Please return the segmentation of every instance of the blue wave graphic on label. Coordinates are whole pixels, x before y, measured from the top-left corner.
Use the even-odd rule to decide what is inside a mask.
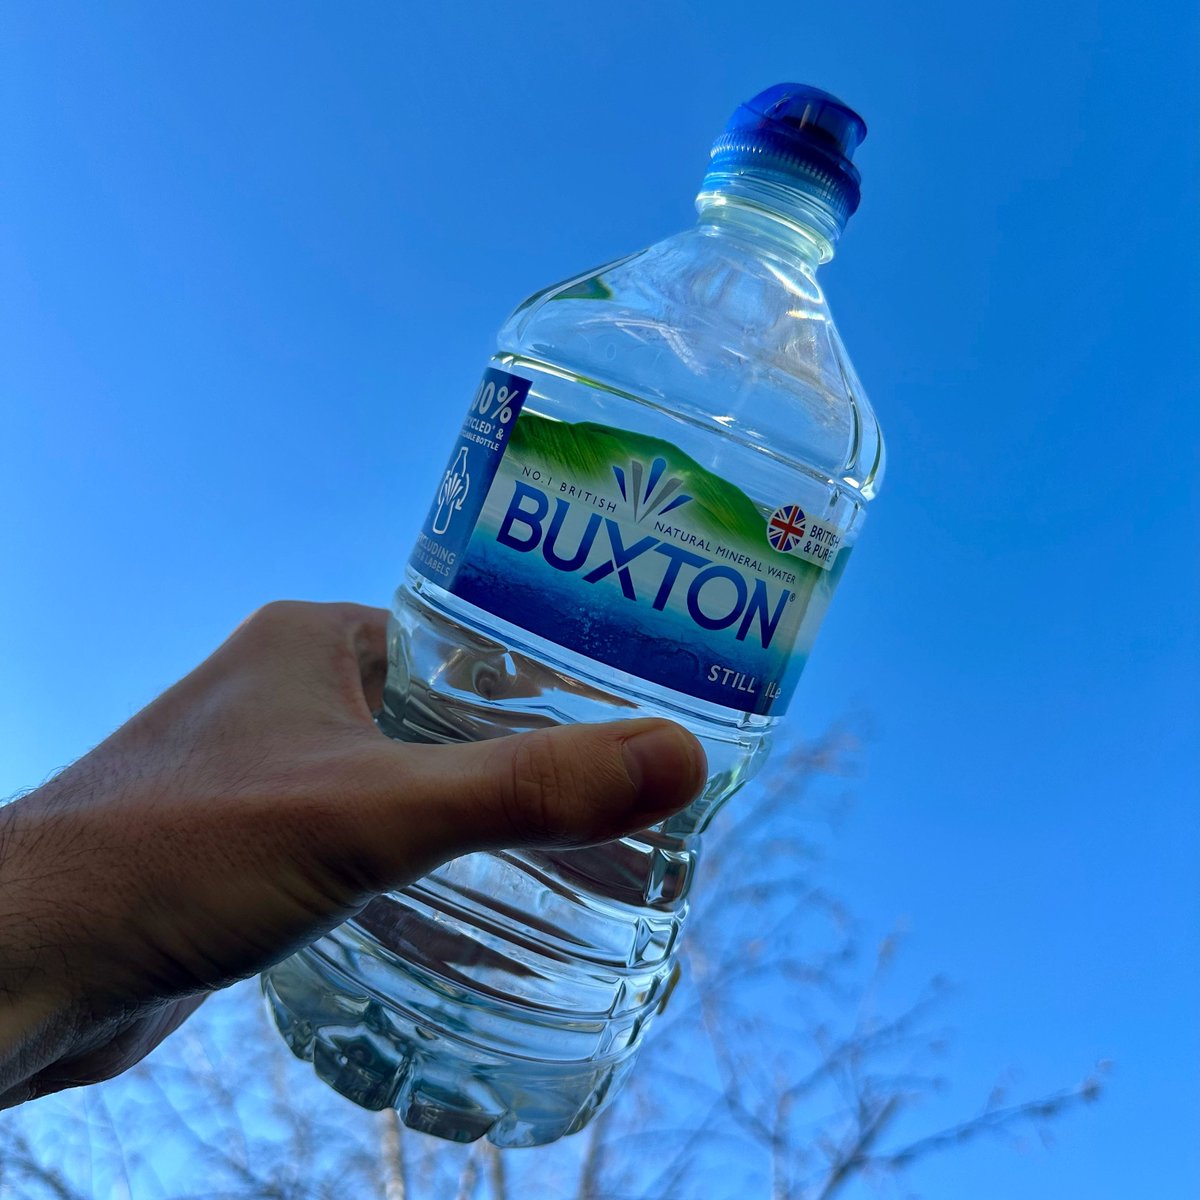
[[[592,423],[566,423],[523,410],[530,382],[489,367],[415,547],[411,565],[428,579],[498,617],[618,670],[740,712],[779,714],[786,706],[821,616],[848,555],[836,533],[792,504],[764,512],[739,489],[714,475],[667,441]]]

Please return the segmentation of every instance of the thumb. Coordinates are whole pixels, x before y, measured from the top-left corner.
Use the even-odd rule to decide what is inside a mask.
[[[656,824],[695,799],[707,777],[706,756],[697,739],[682,727],[662,719],[635,719],[595,725],[565,725],[473,743],[437,746],[389,743],[388,749],[402,756],[403,793],[391,789],[385,824],[395,833],[387,840],[406,862],[392,864],[413,878],[440,862],[478,849],[539,846],[579,846],[607,841]]]

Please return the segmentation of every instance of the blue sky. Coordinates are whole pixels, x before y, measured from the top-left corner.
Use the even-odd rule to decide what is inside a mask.
[[[665,236],[688,222],[709,144],[736,103],[778,79],[806,80],[840,94],[867,117],[863,204],[824,278],[839,325],[889,438],[889,475],[793,707],[805,732],[855,712],[872,728],[854,813],[837,843],[833,882],[871,929],[909,926],[901,985],[943,971],[957,982],[951,1092],[912,1127],[970,1110],[1010,1067],[1031,1094],[1077,1080],[1103,1057],[1116,1065],[1103,1103],[1061,1125],[1052,1152],[981,1146],[941,1159],[909,1180],[929,1200],[1193,1194],[1199,1187],[1200,988],[1196,851],[1197,494],[1197,9],[1172,0],[1146,15],[1125,4],[795,4],[662,1],[597,5],[11,5],[6,12],[0,78],[5,186],[0,196],[0,463],[3,477],[0,794],[31,785],[87,749],[210,650],[247,611],[276,596],[387,602],[501,319],[529,291]]]

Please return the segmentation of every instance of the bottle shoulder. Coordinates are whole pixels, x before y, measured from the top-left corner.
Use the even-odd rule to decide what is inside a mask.
[[[553,364],[650,403],[819,472],[871,498],[882,478],[883,448],[878,423],[835,326],[814,271],[805,262],[774,254],[762,244],[701,225],[539,292],[517,308],[499,332],[499,353]]]

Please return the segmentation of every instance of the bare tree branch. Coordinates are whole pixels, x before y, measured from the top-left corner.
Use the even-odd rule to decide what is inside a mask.
[[[398,1113],[393,1108],[386,1108],[379,1115],[381,1126],[380,1149],[380,1162],[383,1181],[383,1200],[407,1200],[408,1193],[406,1165],[403,1140],[403,1127]]]
[[[6,1171],[10,1171],[18,1177],[22,1176],[40,1185],[57,1200],[88,1200],[87,1196],[73,1188],[58,1170],[45,1164],[33,1150],[26,1135],[18,1131],[8,1138],[3,1161]]]
[[[488,1164],[488,1176],[493,1200],[507,1200],[507,1173],[503,1153],[489,1141],[482,1145],[483,1155]]]
[[[479,1155],[478,1150],[474,1150],[468,1157],[460,1178],[456,1200],[473,1200],[479,1179]]]
[[[579,1200],[719,1200],[769,1194],[775,1200],[836,1200],[854,1179],[894,1177],[929,1156],[1028,1125],[1039,1129],[1100,1094],[1099,1078],[1030,1102],[1005,1104],[997,1092],[976,1116],[895,1145],[896,1121],[939,1085],[930,1067],[946,1037],[935,1017],[946,991],[936,980],[906,1008],[884,998],[900,939],[889,935],[869,960],[852,916],[819,877],[830,825],[843,801],[829,795],[829,782],[852,775],[856,741],[843,729],[781,755],[767,778],[717,815],[707,841],[674,998],[653,1024],[627,1090],[578,1139],[509,1154],[483,1141],[467,1148],[403,1129],[397,1113],[387,1110],[374,1120],[333,1095],[273,1037],[246,989],[212,999],[182,1034],[168,1041],[142,1068],[90,1091],[82,1104],[19,1111],[0,1121],[0,1197],[17,1184],[29,1189],[12,1200],[79,1200],[102,1193],[105,1172],[139,1199],[186,1200],[201,1178],[209,1200],[332,1200],[373,1194],[385,1200],[570,1195]],[[53,1140],[28,1136],[52,1111],[57,1119]]]

